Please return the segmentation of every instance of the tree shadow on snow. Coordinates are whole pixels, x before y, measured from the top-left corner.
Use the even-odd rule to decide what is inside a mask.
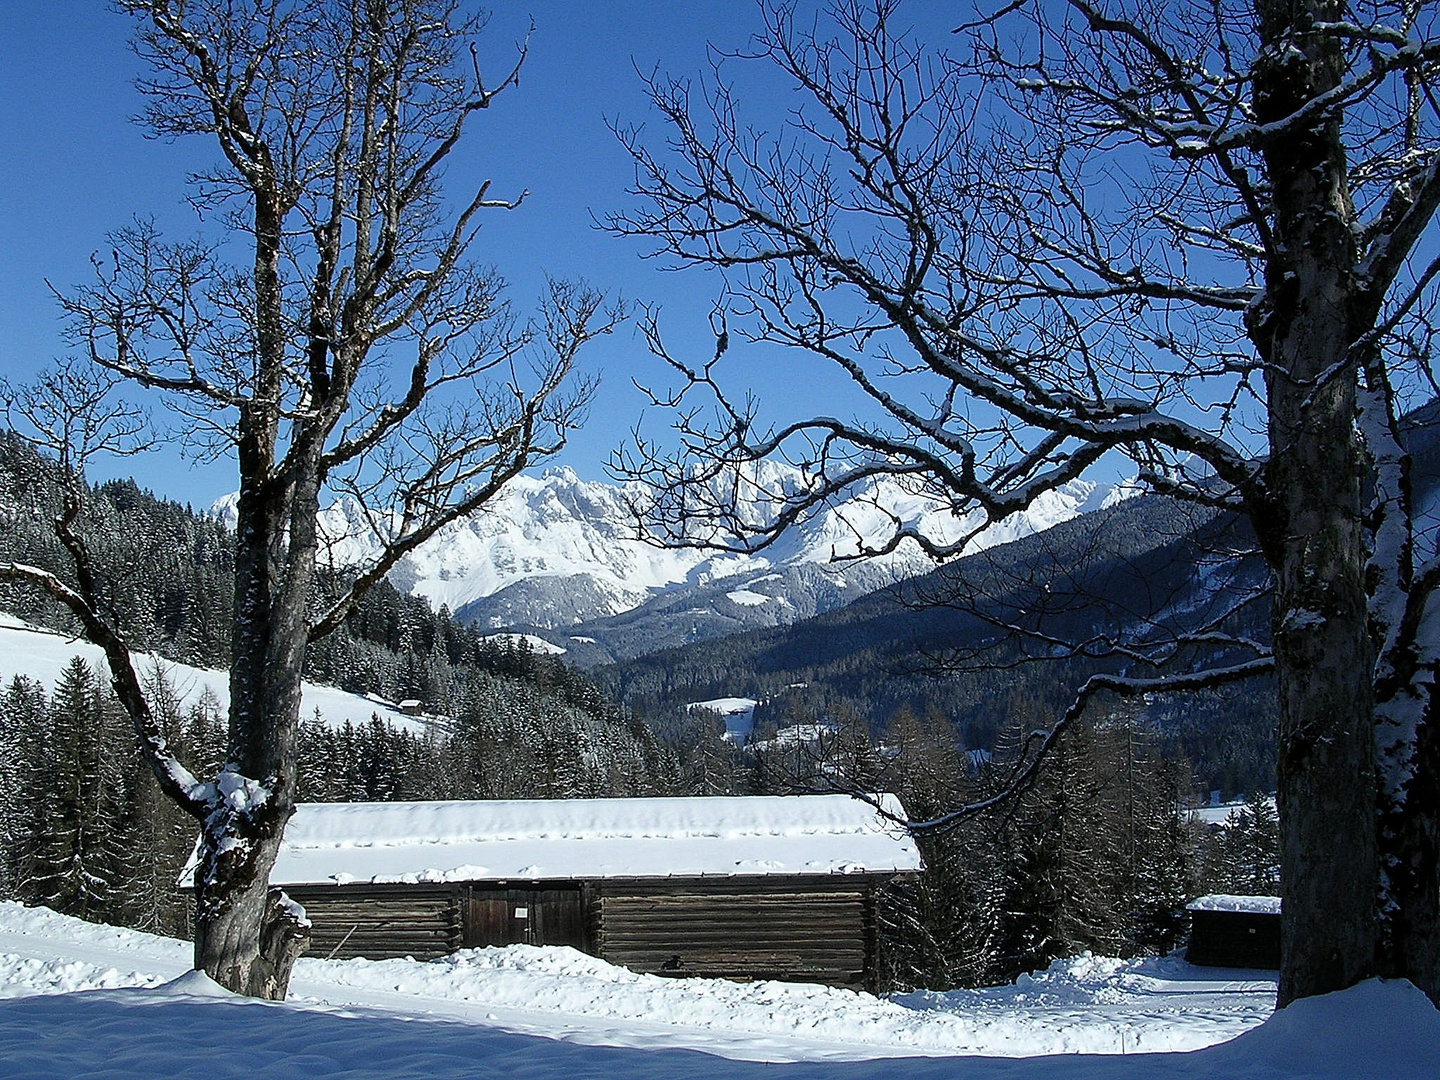
[[[1285,1080],[1291,1078],[1430,1080],[1440,1049],[1440,1014],[1407,983],[1373,983],[1331,998],[1302,1001],[1234,1041],[1196,1052],[1118,1056],[1071,1055],[1036,1058],[949,1057],[782,1063],[734,1060],[691,1049],[594,1046],[445,1020],[407,1019],[382,1011],[326,1009],[138,989],[81,992],[0,1000],[0,1075],[12,1080],[188,1078],[199,1080],[323,1080],[687,1080],[896,1080],[1028,1080]]]

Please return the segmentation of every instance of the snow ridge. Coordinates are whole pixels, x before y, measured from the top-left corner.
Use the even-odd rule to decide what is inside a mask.
[[[0,680],[7,681],[14,675],[23,675],[51,689],[72,657],[81,657],[93,671],[108,672],[103,650],[97,645],[31,624],[9,613],[0,612]],[[301,717],[308,720],[318,711],[324,723],[339,728],[348,722],[359,727],[376,715],[393,728],[422,734],[428,729],[425,721],[403,714],[385,703],[308,681],[302,683]],[[223,716],[229,704],[229,673],[223,670],[199,668],[148,654],[134,654],[135,664],[141,675],[158,665],[169,679],[182,706],[190,706],[209,693],[218,712]]]

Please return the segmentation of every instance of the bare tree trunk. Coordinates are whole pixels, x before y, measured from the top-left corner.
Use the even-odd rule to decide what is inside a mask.
[[[525,44],[507,74],[483,80],[473,40],[485,19],[445,0],[337,3],[116,0],[136,21],[135,51],[149,64],[147,125],[164,137],[202,135],[217,142],[221,159],[197,177],[197,209],[246,243],[251,259],[240,267],[205,242],[166,243],[146,224],[116,231],[110,262],[63,303],[100,379],[51,381],[15,400],[43,445],[55,447],[67,472],[98,452],[127,452],[140,426],[137,409],[104,404],[113,381],[161,395],[195,421],[207,450],[233,445],[239,483],[228,739],[224,765],[212,784],[195,778],[175,757],[147,704],[123,637],[108,618],[83,538],[72,529],[81,502],[74,500],[56,527],[77,568],[78,590],[38,567],[0,563],[0,578],[30,581],[67,606],[106,654],[117,687],[162,790],[202,824],[196,883],[196,964],[239,992],[281,998],[306,937],[303,912],[267,884],[295,798],[302,665],[308,645],[341,625],[367,590],[440,529],[480,509],[528,466],[559,451],[585,411],[593,384],[565,385],[579,347],[622,317],[589,288],[556,281],[533,321],[517,322],[501,298],[501,281],[470,256],[480,213],[519,206],[478,183],[451,214],[440,209],[443,166],[475,115],[518,81]],[[319,612],[315,586],[320,492],[349,497],[386,525],[378,554],[361,562]]]
[[[267,884],[297,791],[297,739],[303,660],[308,637],[306,619],[317,549],[315,518],[318,511],[318,466],[301,454],[298,475],[288,484],[255,481],[266,455],[256,453],[237,507],[237,547],[235,622],[232,640],[230,734],[222,788],[228,776],[237,789],[227,793],[221,809],[203,824],[201,864],[197,874],[195,963],[213,979],[238,993],[274,999],[285,998],[292,965],[309,941],[303,913]],[[250,422],[263,431],[269,418],[260,410]]]
[[[1282,937],[1281,1004],[1309,995],[1343,989],[1373,974],[1376,940],[1375,776],[1370,653],[1363,585],[1358,482],[1343,500],[1337,499],[1334,477],[1353,473],[1356,454],[1349,410],[1342,401],[1329,412],[1329,425],[1312,405],[1299,425],[1283,425],[1278,409],[1271,424],[1284,436],[1270,467],[1283,477],[1275,487],[1283,496],[1281,535],[1273,537],[1282,553],[1276,576],[1274,633],[1279,710],[1277,801],[1281,820]],[[1348,397],[1339,386],[1331,398]]]
[[[293,965],[309,944],[309,925],[302,910],[280,890],[268,886],[268,875],[281,842],[279,833],[255,845],[256,858],[233,877],[197,888],[194,952],[194,966],[234,992],[272,1000],[285,999]]]
[[[1264,305],[1251,311],[1249,332],[1267,366],[1270,459],[1265,478],[1272,505],[1256,515],[1257,528],[1275,572],[1274,635],[1279,707],[1277,802],[1281,821],[1282,960],[1279,1003],[1345,988],[1373,974],[1376,948],[1376,883],[1373,659],[1368,631],[1362,499],[1362,457],[1355,425],[1357,394],[1353,360],[1356,248],[1339,121],[1323,118],[1266,146],[1266,167],[1273,189],[1275,253],[1268,263]],[[1262,46],[1254,68],[1255,106],[1259,122],[1288,116],[1336,83],[1344,69],[1334,38],[1308,32],[1311,21],[1341,17],[1336,4],[1261,0],[1257,5]]]

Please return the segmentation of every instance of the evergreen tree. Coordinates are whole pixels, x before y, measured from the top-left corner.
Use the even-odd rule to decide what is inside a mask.
[[[988,832],[994,822],[974,822],[963,829],[921,832],[916,838],[926,868],[916,879],[893,886],[882,911],[889,981],[896,986],[942,989],[983,985],[996,968],[1001,874],[997,859],[999,851]],[[891,716],[883,740],[889,757],[883,786],[899,795],[911,818],[920,821],[936,817],[958,801],[968,801],[981,793],[947,719],[932,710],[920,718],[906,705]]]
[[[127,797],[119,827],[122,856],[117,900],[106,913],[106,920],[152,932],[184,935],[188,911],[176,883],[195,846],[195,822],[164,796],[136,750],[128,729],[117,730],[117,758],[123,762],[127,777]],[[185,760],[210,764],[218,759],[224,738],[218,699],[208,687],[197,701],[186,707],[163,667],[157,663],[146,675],[145,690],[163,730]]]
[[[123,761],[117,760],[116,745],[125,745],[118,734],[126,730],[116,710],[105,701],[95,677],[83,659],[76,657],[67,665],[54,685],[35,769],[31,773],[30,793],[32,812],[22,895],[60,912],[90,919],[102,919],[117,901],[113,893],[122,872],[119,839],[127,782]]]
[[[1122,860],[1120,878],[1124,908],[1124,955],[1169,951],[1179,944],[1187,924],[1185,905],[1194,894],[1194,838],[1181,803],[1181,783],[1176,767],[1162,758],[1157,732],[1136,717],[1127,715],[1115,729],[1121,817]]]
[[[1203,891],[1238,895],[1279,895],[1279,825],[1275,808],[1269,797],[1252,797],[1224,823],[1206,829],[1203,844],[1205,867],[1201,875]]]
[[[46,712],[44,689],[23,675],[15,675],[0,697],[0,899],[19,898],[31,828],[30,777],[38,762],[38,753]]]

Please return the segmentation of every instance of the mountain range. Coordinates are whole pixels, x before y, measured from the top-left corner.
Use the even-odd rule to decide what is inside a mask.
[[[539,476],[519,476],[488,506],[446,528],[395,567],[389,578],[401,591],[420,596],[483,629],[516,629],[537,634],[568,650],[572,663],[588,666],[754,628],[783,625],[840,607],[877,589],[933,569],[935,563],[910,541],[885,556],[856,559],[860,545],[878,546],[900,522],[939,542],[953,542],[977,527],[978,517],[954,514],[947,502],[910,491],[892,477],[873,480],[804,522],[762,553],[740,554],[699,547],[667,548],[637,526],[631,507],[636,491],[623,485],[583,480],[570,468],[554,468]],[[1076,480],[1039,498],[1031,507],[983,530],[966,548],[975,551],[1039,532],[1122,498],[1126,489]],[[322,526],[332,561],[340,565],[362,563],[377,547],[375,526],[357,503],[341,499],[325,510]],[[794,490],[805,481],[799,470],[766,462],[754,478],[756,490]],[[748,519],[768,525],[777,509],[757,499],[743,509]],[[217,501],[211,511],[228,524],[234,524],[234,495]],[[722,545],[739,538],[715,537]]]

